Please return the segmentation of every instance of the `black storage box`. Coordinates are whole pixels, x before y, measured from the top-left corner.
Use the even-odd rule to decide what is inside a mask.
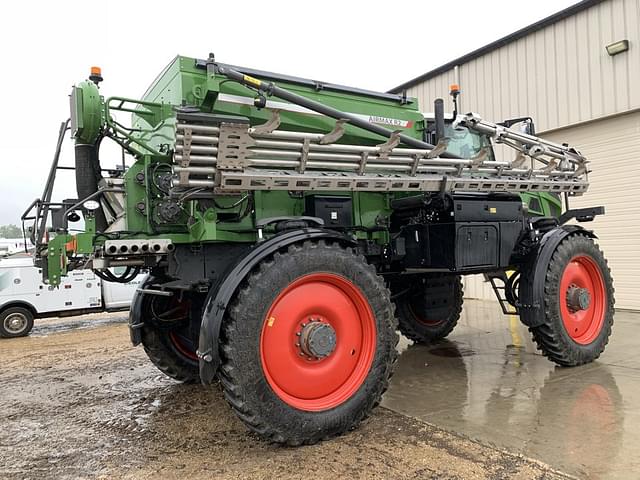
[[[353,220],[352,201],[351,197],[341,196],[309,195],[305,197],[305,215],[321,218],[327,227],[348,227],[353,225]]]
[[[504,198],[484,196],[465,195],[453,198],[451,209],[440,217],[442,222],[407,225],[402,230],[406,254],[403,261],[405,268],[445,270],[460,272],[485,271],[492,268],[500,268],[508,266],[511,255],[523,228],[522,220],[523,216],[522,203],[519,198]]]

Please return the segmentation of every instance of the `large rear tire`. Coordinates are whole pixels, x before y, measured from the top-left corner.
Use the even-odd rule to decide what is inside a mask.
[[[192,307],[190,299],[181,299],[177,296],[171,297],[162,297],[154,295],[144,295],[142,312],[148,317],[143,319],[142,336],[142,342],[145,352],[153,364],[167,376],[184,383],[196,383],[200,382],[198,360],[196,353],[197,345],[197,325],[191,325]]]
[[[544,284],[542,319],[531,323],[539,325],[529,328],[534,340],[542,353],[555,363],[564,366],[575,366],[591,362],[599,357],[607,344],[612,330],[614,310],[614,288],[609,268],[602,252],[591,238],[581,234],[575,234],[565,238],[557,247],[547,267]],[[531,274],[522,276],[520,289],[533,289],[534,282],[538,281]],[[524,311],[525,315],[535,315]]]
[[[417,343],[426,344],[442,339],[449,335],[457,324],[462,311],[463,301],[463,287],[460,275],[430,275],[418,277],[412,275],[412,281],[405,281],[406,287],[406,292],[395,300],[400,332],[406,337]]]
[[[287,252],[275,254],[271,259],[263,261],[246,280],[230,306],[223,330],[222,345],[222,366],[219,374],[226,398],[241,420],[252,430],[267,440],[292,445],[311,444],[354,428],[378,403],[388,384],[396,357],[396,324],[389,292],[382,279],[364,258],[341,246],[320,241],[290,246]]]

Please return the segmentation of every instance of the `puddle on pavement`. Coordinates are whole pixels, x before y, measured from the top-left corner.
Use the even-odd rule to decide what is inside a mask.
[[[441,357],[463,357],[473,355],[476,353],[473,350],[462,345],[451,344],[447,343],[441,343],[430,347],[429,354]]]
[[[612,341],[602,358],[593,364],[572,368],[557,367],[537,352],[525,327],[500,314],[499,310],[483,302],[467,302],[461,323],[448,339],[431,346],[413,345],[402,338],[396,372],[381,404],[393,410],[462,434],[537,458],[563,471],[586,478],[629,478],[630,472],[640,472],[640,415],[636,412],[640,401],[640,358],[633,342],[616,343],[615,338],[637,335],[635,327],[640,320],[640,314],[618,313]],[[627,360],[623,366],[607,359],[625,358],[624,349],[628,349]]]

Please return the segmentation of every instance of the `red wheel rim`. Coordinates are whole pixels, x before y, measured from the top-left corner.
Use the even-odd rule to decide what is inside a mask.
[[[270,386],[280,399],[291,406],[304,411],[319,411],[331,409],[342,404],[354,395],[368,375],[376,351],[376,333],[375,318],[367,300],[358,287],[344,277],[329,273],[314,273],[298,278],[279,294],[271,306],[264,320],[260,342],[260,353],[264,374]],[[314,358],[301,354],[298,332],[312,320],[330,325],[335,333],[335,346],[331,354],[323,358]]]
[[[572,258],[566,266],[561,279],[559,296],[561,317],[565,328],[570,337],[577,343],[586,345],[594,341],[599,334],[604,323],[607,302],[605,285],[603,277],[597,264],[591,257],[584,255],[579,255]],[[571,288],[587,289],[590,299],[588,308],[574,311],[568,306],[568,293]]]
[[[194,350],[188,345],[186,340],[179,335],[174,332],[170,332],[169,337],[173,345],[178,352],[189,359],[194,361],[198,361],[198,358]]]

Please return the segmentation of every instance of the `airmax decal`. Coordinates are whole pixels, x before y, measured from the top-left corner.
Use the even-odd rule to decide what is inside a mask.
[[[413,122],[409,121],[392,118],[377,116],[370,116],[356,115],[356,116],[364,118],[370,123],[385,125],[395,127],[408,128],[412,127]]]
[[[412,128],[414,121],[379,116],[375,115],[365,115],[346,112],[369,123],[399,128]],[[265,108],[314,115],[323,115],[312,110],[298,105],[277,101],[267,100]],[[222,93],[218,95],[218,101],[222,102],[249,105],[253,105],[253,98],[238,95],[224,94]]]

